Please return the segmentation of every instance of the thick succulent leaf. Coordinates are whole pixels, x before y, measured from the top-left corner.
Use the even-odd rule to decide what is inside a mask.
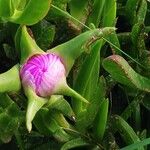
[[[0,17],[7,17],[11,16],[11,0],[0,0]]]
[[[72,119],[76,116],[75,115],[70,105],[63,97],[64,96],[58,95],[52,95],[50,99],[45,107],[51,110],[55,110],[60,112],[66,116],[67,116],[71,119]]]
[[[143,0],[141,0],[139,6],[137,14],[137,22],[142,23],[144,23],[147,11],[147,1]]]
[[[94,132],[99,142],[100,141],[104,138],[103,137],[105,132],[107,122],[108,112],[109,105],[109,101],[108,99],[104,99],[101,104],[99,108],[98,114],[97,115],[95,119],[94,130]]]
[[[19,65],[16,65],[9,70],[8,71],[1,74],[0,75],[0,90],[1,94],[3,92],[18,91],[20,90],[21,86],[19,72]]]
[[[16,8],[13,15],[12,16],[8,18],[8,22],[9,21],[16,23],[21,24],[31,25],[36,23],[44,18],[48,12],[50,7],[51,1],[52,0],[29,0],[25,6],[23,10],[19,10]]]
[[[70,128],[70,125],[65,118],[59,111],[53,110],[49,110],[49,116],[51,116],[57,121],[58,125],[64,128],[68,128],[66,129]]]
[[[81,131],[85,131],[86,129],[92,125],[92,123],[96,123],[94,121],[98,112],[100,105],[105,96],[105,88],[106,84],[105,86],[105,81],[103,77],[101,77],[99,83],[98,81],[97,85],[92,83],[94,87],[95,85],[94,90],[96,91],[92,93],[90,101],[90,105],[88,107],[81,111],[77,117],[76,127]]]
[[[11,2],[13,10],[18,9],[19,11],[22,7],[22,10],[25,6],[27,0],[11,0]],[[20,9],[19,10],[19,8],[20,8]]]
[[[89,5],[89,1],[87,0],[81,0],[83,1],[77,0],[71,0],[69,4],[70,12],[71,16],[72,16],[80,21],[80,22],[85,23],[88,15],[89,13],[89,9],[88,11]],[[72,21],[71,25],[76,28],[76,29],[80,31],[83,26],[78,22],[74,20],[70,19],[71,23]]]
[[[126,15],[127,13],[126,17],[127,16],[129,21],[130,21],[131,24],[134,24],[136,21],[136,15],[138,6],[140,2],[140,0],[127,0],[126,5]]]
[[[128,63],[124,58],[118,55],[113,55],[108,57],[103,60],[103,66],[106,71],[110,73],[113,78],[117,81],[123,84],[131,87],[135,87],[141,90],[148,92],[150,92],[150,79],[147,78],[142,76],[134,71]]]
[[[84,140],[81,138],[77,138],[75,139],[74,139],[65,143],[61,148],[61,150],[66,150],[70,149],[84,146],[88,146],[90,144],[88,143]]]
[[[91,49],[91,52],[86,58],[80,69],[75,82],[74,85],[74,89],[87,99],[87,100],[92,101],[93,97],[93,93],[95,93],[95,84],[97,83],[98,83],[99,74],[99,70],[100,66],[99,67],[100,61],[100,50],[102,45],[102,41],[98,41]],[[76,114],[79,114],[84,108],[83,104],[82,102],[77,100],[73,100],[73,107],[75,111]],[[94,84],[92,83],[96,83]]]
[[[37,112],[37,113],[34,118],[33,122],[38,131],[43,134],[48,136],[52,135],[51,131],[49,131],[49,130],[44,123],[44,120],[46,119],[44,119],[47,114],[49,111],[48,109],[42,108]]]
[[[147,138],[142,141],[135,142],[135,143],[122,148],[119,150],[131,150],[138,149],[140,147],[145,146],[150,144],[150,138]]]
[[[116,29],[112,27],[106,27],[102,29],[96,29],[85,32],[74,38],[67,42],[57,46],[48,51],[49,52],[55,53],[61,56],[64,63],[66,66],[67,72],[69,72],[73,65],[76,58],[81,55],[82,52],[87,51],[88,47],[95,41],[99,39],[108,35]]]
[[[0,107],[3,109],[7,108],[7,107],[13,103],[13,102],[10,98],[6,93],[1,93],[0,96],[0,100],[1,98],[0,103]]]
[[[102,1],[98,0],[97,0],[93,1],[93,2],[90,14],[87,23],[88,21],[88,24],[92,23],[96,26],[94,27],[98,27],[100,22],[101,22],[103,9],[105,4],[105,0],[100,0]]]
[[[139,57],[143,60],[143,59],[147,59],[147,56],[146,58],[142,55],[146,55],[145,52],[146,54],[145,49],[146,49],[145,42],[145,33],[144,29],[145,27],[143,23],[141,24],[142,23],[139,23],[135,24],[132,28],[131,36],[132,42],[134,45],[134,49],[132,50],[135,50],[131,52],[133,53],[131,53],[134,58]],[[143,56],[144,58],[141,57]]]
[[[110,46],[112,49],[113,54],[116,54],[121,55],[120,45],[118,37],[116,33],[117,32],[114,32],[106,38],[105,39],[107,40],[104,40],[110,44]],[[108,42],[108,41],[109,41],[110,42]]]
[[[58,121],[54,120],[56,119],[52,117],[51,114],[52,113],[48,113],[44,118],[44,123],[47,128],[56,139],[63,142],[66,142],[72,139],[72,137],[63,130],[62,126],[59,125]]]
[[[39,111],[35,117],[34,120],[34,124],[39,131],[45,135],[52,135],[57,139],[63,142],[65,142],[72,139],[73,137],[65,132],[63,129],[64,128],[70,129],[69,128],[70,126],[63,116],[59,111],[54,110],[50,110],[44,107],[43,108],[39,110]]]
[[[116,11],[117,7],[116,6],[117,4],[115,0],[109,0],[106,2],[105,3],[103,10],[102,27],[103,25],[103,27],[110,26],[114,26],[116,19]]]
[[[51,109],[53,110],[46,108],[48,107],[44,107],[40,109],[37,113],[37,114],[34,119],[34,123],[36,127],[40,132],[45,134],[46,135],[52,135],[58,140],[63,142],[67,142],[67,141],[72,139],[73,137],[65,132],[63,128],[67,128],[67,130],[70,126],[68,122],[67,122],[63,116],[59,111],[55,110]]]
[[[12,116],[7,115],[3,113],[4,114],[0,114],[0,139],[5,143],[6,143],[10,142],[12,137],[14,133],[18,127],[18,119],[14,119],[10,117]]]
[[[88,54],[80,69],[74,85],[74,89],[77,91],[88,100],[89,100],[90,104],[91,105],[85,105],[81,102],[77,100],[78,99],[72,101],[74,112],[75,110],[75,114],[77,114],[77,121],[76,126],[79,130],[83,131],[84,130],[92,124],[95,118],[99,108],[101,100],[103,99],[101,87],[99,87],[99,73],[100,65],[99,67],[100,61],[100,52],[103,41],[101,40],[99,41],[98,41],[91,47],[91,51],[89,55]]]
[[[19,109],[19,108],[10,98],[7,94],[1,94],[0,97],[0,106],[2,110],[1,112],[0,110],[0,138],[2,141],[6,143],[10,141],[12,137],[17,130],[20,124],[23,120],[23,114]]]
[[[140,93],[133,99],[131,103],[130,102],[126,109],[122,112],[121,116],[124,120],[128,120],[128,119],[131,115],[131,114],[136,111],[134,110],[137,109],[139,105],[142,101],[144,98],[145,94],[142,93],[144,92]],[[134,107],[135,109],[133,109]]]
[[[114,127],[117,129],[126,143],[126,144],[130,144],[135,143],[135,142],[140,141],[139,137],[137,136],[133,129],[124,119],[119,116],[116,115],[112,117],[114,118],[112,119]],[[139,147],[139,149],[137,150],[144,150],[144,149],[143,147]]]
[[[141,33],[145,31],[143,31],[144,25],[140,23],[135,24],[132,28],[131,37],[131,38],[134,45],[137,46],[138,42],[140,42],[138,38],[139,38]]]
[[[146,17],[147,7],[147,1],[143,0],[128,0],[126,4],[126,11],[128,19],[129,20],[131,24],[140,23],[144,23],[145,17]]]
[[[114,0],[110,0],[106,2],[105,2],[103,10],[102,21],[102,25],[101,25],[102,27],[111,26],[115,26],[116,22],[116,16],[117,6],[117,2]],[[121,55],[121,52],[117,49],[120,48],[120,44],[116,33],[114,32],[116,31],[112,32],[114,34],[112,34],[107,37],[106,38],[107,41],[108,39],[109,43],[113,43],[109,45],[112,47],[113,53]],[[116,46],[111,46],[114,45]]]

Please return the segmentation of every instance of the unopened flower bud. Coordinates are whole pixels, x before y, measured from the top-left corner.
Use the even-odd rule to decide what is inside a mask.
[[[54,94],[55,90],[56,89],[58,84],[66,79],[66,73],[65,68],[59,56],[51,53],[49,54],[38,54],[34,55],[27,60],[25,64],[21,67],[20,74],[22,80],[22,84],[24,88],[24,89],[29,86],[30,87],[35,91],[37,95],[43,97],[47,97],[53,94]]]

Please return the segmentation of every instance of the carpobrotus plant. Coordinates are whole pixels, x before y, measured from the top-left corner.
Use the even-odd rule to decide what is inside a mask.
[[[98,150],[109,150],[113,149],[130,150],[128,149],[148,150],[149,148],[144,146],[150,143],[149,134],[150,136],[148,113],[150,109],[149,100],[150,86],[149,47],[149,34],[150,30],[149,26],[150,6],[146,0],[126,0],[122,1],[108,0],[82,0],[14,0],[0,0],[0,70],[2,73],[0,75],[0,149],[5,149],[1,143],[8,143],[12,140],[13,149],[45,149],[66,150],[81,147],[81,149]],[[122,148],[124,146],[128,147]]]
[[[65,95],[70,96],[82,101],[88,105],[89,104],[88,100],[87,100],[68,86],[66,80],[67,75],[72,67],[75,60],[83,51],[81,47],[85,45],[85,42],[91,39],[91,37],[95,37],[96,40],[106,35],[111,33],[116,28],[105,28],[101,30],[97,29],[86,32],[66,43],[52,49],[46,53],[39,48],[28,32],[26,26],[21,26],[18,30],[16,36],[16,46],[21,51],[17,51],[21,58],[20,60],[21,66],[20,71],[20,77],[21,81],[25,94],[28,98],[28,103],[26,117],[26,125],[29,132],[31,131],[32,127],[31,123],[36,114],[42,106],[48,102],[52,95]],[[71,47],[73,43],[77,41],[80,41],[77,46]]]
[[[68,43],[61,46],[54,48],[47,53],[46,53],[39,48],[29,34],[26,27],[24,26],[18,30],[16,37],[16,39],[19,39],[20,43],[21,57],[21,63],[22,65],[20,71],[20,75],[22,84],[26,95],[29,99],[29,101],[27,109],[26,122],[28,130],[30,133],[32,127],[31,123],[35,115],[40,108],[47,102],[51,95],[64,95],[71,96],[88,104],[89,104],[88,100],[87,100],[80,95],[68,86],[66,81],[66,77],[73,64],[73,63],[78,56],[83,52],[79,50],[78,49],[76,53],[76,47],[68,49],[65,47]],[[87,40],[92,37],[90,35],[96,36],[94,37],[98,39],[103,35],[106,35],[114,31],[114,28],[109,27],[111,28],[105,28],[101,30],[97,29],[83,34],[76,38],[76,40],[82,39],[83,41],[79,42],[80,46],[84,46],[84,41],[88,41]],[[37,100],[33,98],[31,93],[35,93]],[[70,45],[71,45],[73,41],[75,42],[73,39],[69,44]],[[69,56],[66,55],[73,55],[73,57]],[[89,36],[87,36],[83,35],[85,34]],[[67,60],[71,60],[70,62]]]

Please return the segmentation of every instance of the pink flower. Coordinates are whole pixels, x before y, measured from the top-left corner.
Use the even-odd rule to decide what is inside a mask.
[[[58,56],[54,54],[36,54],[38,55],[34,55],[27,60],[25,64],[21,67],[20,74],[20,76],[22,80],[22,84],[24,88],[25,88],[29,86],[35,91],[38,96],[45,97],[52,95],[57,87],[57,86],[62,80],[66,79],[66,71],[64,66],[59,56]]]

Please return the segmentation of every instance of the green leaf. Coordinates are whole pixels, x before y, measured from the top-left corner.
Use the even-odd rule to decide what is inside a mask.
[[[1,94],[3,92],[18,91],[21,89],[21,86],[19,72],[19,65],[16,65],[9,70],[1,74],[0,75],[0,90]]]
[[[150,52],[146,50],[145,49],[145,52],[143,48],[142,50],[143,46],[141,46],[140,52],[143,52],[141,58],[140,59],[141,63],[145,66],[146,71],[144,71],[142,72],[144,76],[145,76],[149,77],[150,75]],[[142,41],[143,41],[143,40],[142,39]],[[140,43],[141,43],[141,42],[140,41]]]
[[[116,128],[114,129],[117,129],[126,143],[126,144],[130,144],[134,143],[138,141],[140,141],[139,137],[137,136],[133,129],[124,119],[119,116],[115,115],[112,120],[114,122],[112,122],[114,127]],[[144,150],[144,149],[143,147],[139,147],[139,149],[137,150]]]
[[[62,115],[59,111],[53,110],[49,110],[49,116],[52,116],[57,122],[60,127],[66,128],[70,128],[71,127],[69,123],[67,121],[63,115],[63,113]]]
[[[96,29],[85,32],[74,38],[67,42],[57,46],[48,51],[49,52],[55,53],[59,55],[63,59],[65,66],[66,64],[67,73],[69,72],[73,65],[76,58],[81,55],[81,53],[88,49],[91,44],[95,41],[99,39],[108,35],[116,29],[112,27],[105,27],[107,28],[100,29]]]
[[[138,149],[138,148],[143,146],[150,145],[150,138],[147,138],[142,141],[136,142],[133,144],[132,144],[120,149],[121,150],[134,150]]]
[[[4,109],[6,108],[14,102],[10,99],[10,97],[5,93],[1,93],[0,96],[0,100],[1,98],[0,102],[0,106]]]
[[[142,23],[144,23],[147,11],[147,1],[143,0],[141,0],[139,6],[137,14],[137,22]]]
[[[78,139],[74,139],[70,141],[69,141],[62,146],[61,149],[62,150],[67,150],[78,147],[84,146],[88,146],[90,144],[88,143],[81,138],[76,138]]]
[[[128,0],[126,4],[126,14],[127,14],[126,16],[132,25],[133,24],[140,23],[144,23],[147,11],[147,1],[143,0]]]
[[[25,7],[27,4],[29,0],[10,0],[12,1],[11,4],[12,2],[12,7],[14,11],[17,10],[18,10],[22,11]]]
[[[120,83],[121,83],[128,86],[135,88],[135,87],[143,91],[150,92],[150,79],[147,78],[142,76],[134,71],[128,63],[124,58],[118,55],[113,55],[108,57],[103,60],[103,66],[105,70],[109,72],[114,79]]]
[[[86,58],[80,69],[74,85],[74,89],[87,99],[91,103],[89,107],[95,104],[97,100],[98,99],[94,99],[93,94],[94,96],[96,89],[97,91],[97,87],[99,75],[100,54],[100,50],[102,45],[102,41],[98,41],[91,49],[91,52]],[[81,112],[89,106],[82,105],[84,104],[80,101],[77,100],[77,99],[72,101],[74,110],[77,115],[81,115],[80,112]],[[93,110],[95,110],[94,108]],[[94,83],[96,84],[93,84]]]
[[[91,11],[88,19],[88,24],[92,23],[96,26],[94,27],[98,27],[100,22],[101,22],[103,9],[105,5],[106,1],[105,3],[105,0],[95,0],[92,5]],[[78,5],[80,4],[79,2]]]
[[[137,19],[136,21],[137,18],[136,18],[138,6],[139,6],[140,0],[127,0],[126,5],[126,17],[127,17],[129,22],[131,23],[129,24],[133,24],[132,25],[136,23]]]
[[[109,101],[108,99],[104,99],[101,104],[99,108],[98,114],[97,115],[95,119],[94,130],[94,132],[98,140],[98,141],[103,139],[104,134],[105,132],[107,121],[108,113]]]
[[[44,123],[45,118],[44,120],[44,118],[47,114],[49,110],[44,108],[41,108],[37,113],[34,118],[33,122],[35,126],[40,133],[45,135],[48,136],[52,135],[52,134],[49,130]]]
[[[118,37],[116,33],[114,31],[112,34],[105,38],[108,40],[109,40],[110,47],[111,47],[113,54],[116,54],[121,55],[121,51],[118,49],[120,49],[120,45]],[[105,39],[103,40],[107,42]],[[111,44],[110,45],[110,43],[111,43]],[[113,46],[114,45],[116,46]]]
[[[14,134],[15,134],[15,132],[18,128],[20,124],[21,122],[22,124],[23,119],[23,115],[24,115],[20,110],[18,106],[13,102],[7,94],[1,94],[0,97],[0,102],[1,100],[0,106],[3,108],[1,112],[0,113],[0,139],[5,143],[9,142]]]
[[[133,102],[129,103],[125,110],[122,112],[121,116],[124,120],[128,120],[128,119],[134,111],[135,114],[135,110],[137,107],[142,101],[145,95],[146,94],[140,93],[136,96],[135,97],[132,101]]]
[[[12,12],[11,11],[11,0],[0,0],[0,17],[10,17]]]
[[[44,117],[44,123],[49,131],[49,133],[50,131],[52,135],[58,140],[62,142],[66,142],[72,139],[72,137],[63,130],[62,126],[59,125],[58,121],[56,121],[56,119],[52,116],[50,115],[53,113],[49,113],[45,116]]]
[[[3,113],[4,114],[0,114],[0,139],[5,143],[11,142],[10,141],[15,131],[17,130],[18,126],[18,120],[16,119],[11,118],[11,116],[9,116]]]
[[[69,125],[62,115],[62,114],[57,111],[53,111],[43,107],[37,114],[34,119],[34,123],[36,127],[39,131],[45,135],[52,135],[58,140],[62,142],[65,142],[72,139],[73,137],[65,132],[63,129],[64,128],[69,128]]]
[[[102,27],[111,26],[115,26],[116,22],[116,16],[117,6],[117,2],[114,0],[109,0],[106,2],[105,3],[103,10],[102,21],[101,25]],[[105,38],[109,41],[109,43],[113,43],[109,45],[111,46],[111,47],[114,53],[117,54],[121,55],[121,52],[117,49],[120,48],[120,44],[116,33],[114,32],[116,31],[112,32],[112,34]],[[112,45],[112,44],[116,46],[115,47],[113,46]],[[105,39],[103,40],[106,41]]]
[[[116,19],[116,13],[117,7],[116,6],[117,4],[115,0],[109,0],[106,2],[105,3],[103,10],[102,26],[102,27],[106,27],[106,26],[110,27],[115,25]]]
[[[135,24],[132,28],[131,36],[132,42],[134,46],[134,51],[132,51],[132,55],[136,58],[138,57],[142,58],[140,57],[145,54],[145,48],[146,50],[145,41],[145,33],[144,28],[145,28],[144,24],[140,23],[136,23],[138,24]]]
[[[83,23],[85,23],[89,13],[88,7],[89,9],[89,4],[88,0],[81,0],[83,1],[77,0],[71,0],[69,4],[70,12],[71,16],[72,16]],[[75,28],[80,31],[82,29],[83,25],[78,22],[74,20],[70,19],[70,24]]]
[[[31,25],[36,23],[44,18],[48,12],[50,7],[51,1],[52,0],[29,0],[27,4],[25,6],[23,10],[16,10],[19,8],[16,8],[14,14],[9,18],[7,19],[10,21],[15,23],[22,24]]]
[[[81,131],[85,131],[87,127],[90,127],[94,121],[99,109],[101,102],[104,98],[105,94],[105,85],[104,80],[101,76],[100,80],[94,88],[95,91],[91,94],[93,95],[90,102],[90,106],[89,104],[87,108],[86,106],[86,109],[82,110],[77,117],[76,127]]]
[[[72,119],[72,117],[75,117],[75,115],[70,105],[63,97],[63,96],[56,95],[52,95],[50,99],[45,107],[51,110],[56,110],[60,112],[66,116],[67,116]]]

